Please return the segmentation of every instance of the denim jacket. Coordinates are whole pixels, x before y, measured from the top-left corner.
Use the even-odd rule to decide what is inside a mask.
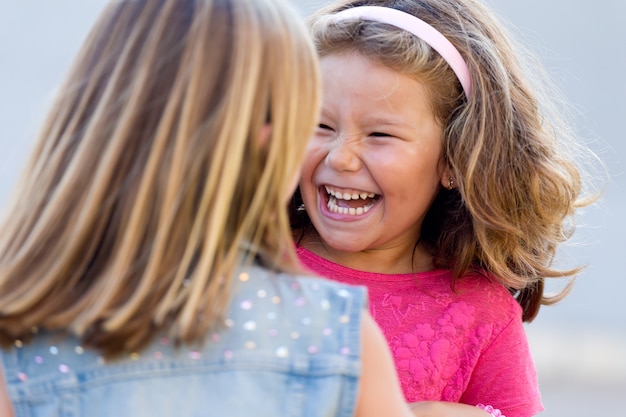
[[[175,346],[166,336],[156,338],[147,348],[119,359],[107,361],[96,351],[82,347],[77,339],[39,331],[30,343],[16,342],[16,348],[0,352],[9,394],[17,417],[119,417],[202,416],[245,417],[350,416],[354,414],[360,370],[360,327],[363,310],[366,306],[366,290],[315,278],[276,274],[255,266],[239,272],[233,291],[233,297],[223,326],[207,335],[203,344]]]

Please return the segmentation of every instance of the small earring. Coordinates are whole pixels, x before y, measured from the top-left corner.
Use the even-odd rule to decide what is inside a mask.
[[[306,209],[304,203],[300,204],[297,208],[296,211],[300,212],[302,211],[306,211]]]
[[[451,177],[449,177],[449,183],[447,189],[450,190],[454,189],[454,179]]]

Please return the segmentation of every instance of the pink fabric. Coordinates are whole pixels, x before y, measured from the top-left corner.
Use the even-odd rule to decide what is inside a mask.
[[[543,410],[534,366],[521,318],[521,308],[507,290],[497,282],[478,275],[464,277],[457,285],[455,294],[451,289],[449,271],[440,270],[423,273],[398,275],[371,273],[350,269],[328,261],[303,248],[297,248],[300,259],[305,266],[318,275],[349,284],[363,285],[368,288],[371,313],[385,334],[393,354],[406,400],[410,402],[426,400],[457,402],[473,405],[480,403],[492,405],[508,417],[531,417]]]

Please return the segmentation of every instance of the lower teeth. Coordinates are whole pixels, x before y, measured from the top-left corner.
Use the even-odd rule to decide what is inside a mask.
[[[352,215],[361,215],[368,212],[373,206],[374,202],[361,207],[352,208],[345,207],[341,207],[337,205],[337,201],[335,197],[330,197],[328,201],[327,207],[331,212],[339,214]]]

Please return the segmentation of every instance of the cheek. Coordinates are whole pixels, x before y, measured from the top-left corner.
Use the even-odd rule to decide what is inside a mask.
[[[311,180],[316,168],[321,164],[326,156],[326,152],[322,145],[314,140],[311,140],[308,146],[301,166],[302,176],[302,181]]]
[[[287,204],[291,199],[298,185],[300,178],[300,172],[297,172],[294,176],[287,190],[287,195],[286,200]]]
[[[370,160],[369,167],[379,186],[388,194],[395,194],[410,198],[414,198],[416,192],[427,194],[438,191],[441,175],[441,170],[436,158],[424,158],[424,155],[411,155],[407,152],[403,154],[398,154],[391,158],[379,158],[375,163]]]
[[[300,194],[306,207],[313,207],[316,205],[318,197],[318,192],[315,180],[315,175],[316,169],[319,165],[314,158],[310,158],[309,158],[308,154],[303,163],[299,183]]]
[[[301,195],[306,204],[312,193],[311,191],[314,187],[313,177],[315,165],[307,153],[302,163],[301,168],[298,185],[299,185]]]

